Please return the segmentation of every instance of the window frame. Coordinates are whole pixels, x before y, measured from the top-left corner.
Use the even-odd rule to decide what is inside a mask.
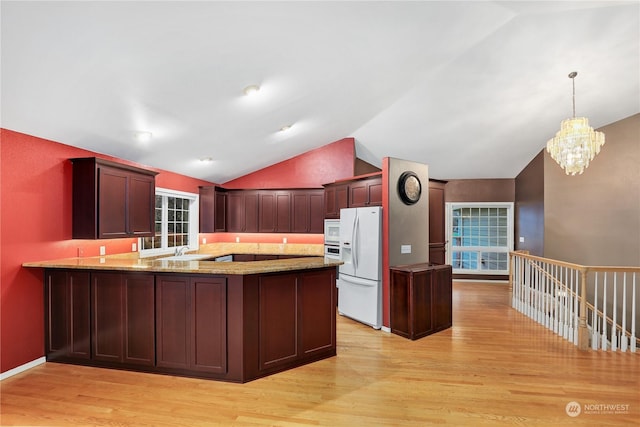
[[[175,247],[164,246],[168,244],[168,222],[167,214],[166,197],[177,197],[189,200],[189,244],[187,250],[197,250],[199,247],[199,194],[186,192],[182,191],[156,187],[155,192],[155,196],[159,196],[164,197],[162,217],[162,247],[158,248],[142,249],[143,238],[138,238],[138,245],[140,258],[152,257],[162,255],[171,255],[175,253]],[[155,229],[155,219],[154,221],[154,231]]]
[[[446,253],[446,263],[453,266],[453,252],[472,252],[476,253],[489,252],[508,253],[514,249],[514,202],[447,202],[445,205],[445,223],[447,244]],[[507,208],[507,246],[453,246],[453,210],[462,208]],[[507,261],[505,270],[490,270],[478,268],[474,269],[467,269],[453,268],[453,274],[496,275],[505,275],[509,273],[509,266]]]

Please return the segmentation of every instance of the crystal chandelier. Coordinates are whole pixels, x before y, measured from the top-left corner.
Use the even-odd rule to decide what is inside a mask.
[[[573,87],[573,118],[562,120],[560,129],[556,134],[556,136],[547,142],[547,150],[551,156],[565,171],[566,175],[571,175],[582,174],[585,168],[587,168],[590,162],[600,151],[601,147],[605,142],[605,135],[601,132],[595,131],[589,126],[588,119],[583,117],[575,117],[575,78],[578,73],[574,71],[567,76],[572,79]]]

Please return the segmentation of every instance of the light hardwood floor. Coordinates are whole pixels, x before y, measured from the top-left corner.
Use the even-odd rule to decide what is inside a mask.
[[[238,384],[47,363],[1,382],[1,425],[112,426],[208,426],[212,425],[275,426],[321,425],[330,426],[415,426],[438,425],[465,426],[499,425],[510,426],[636,426],[640,417],[640,354],[582,352],[511,308],[509,286],[501,284],[454,283],[454,327],[415,342],[344,319],[338,318],[338,353],[336,357],[245,384]],[[567,416],[566,405],[574,401],[579,403],[582,413],[576,417]],[[603,405],[617,404],[622,413],[607,413]]]

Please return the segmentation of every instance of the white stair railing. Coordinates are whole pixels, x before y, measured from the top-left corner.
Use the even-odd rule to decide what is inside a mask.
[[[607,351],[636,352],[638,347],[636,332],[638,322],[637,309],[640,293],[637,289],[640,284],[640,267],[619,267],[585,266],[529,255],[524,251],[510,252],[510,281],[512,288],[512,307],[519,311],[580,348]]]

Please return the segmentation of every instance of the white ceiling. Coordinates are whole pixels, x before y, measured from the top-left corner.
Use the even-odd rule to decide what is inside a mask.
[[[514,178],[558,130],[561,120],[571,116],[571,71],[576,71],[576,113],[599,127],[640,112],[640,1],[562,2],[439,1],[343,2],[55,2],[2,2],[1,127],[215,182],[224,182],[345,137],[355,137],[358,156],[378,166],[386,156],[428,163],[431,177],[442,178]],[[256,83],[262,86],[258,100],[242,96],[243,87]],[[131,137],[137,129],[153,132],[152,142],[140,143]],[[286,134],[277,131],[287,123],[294,125]],[[202,157],[213,157],[214,163],[199,162]]]

